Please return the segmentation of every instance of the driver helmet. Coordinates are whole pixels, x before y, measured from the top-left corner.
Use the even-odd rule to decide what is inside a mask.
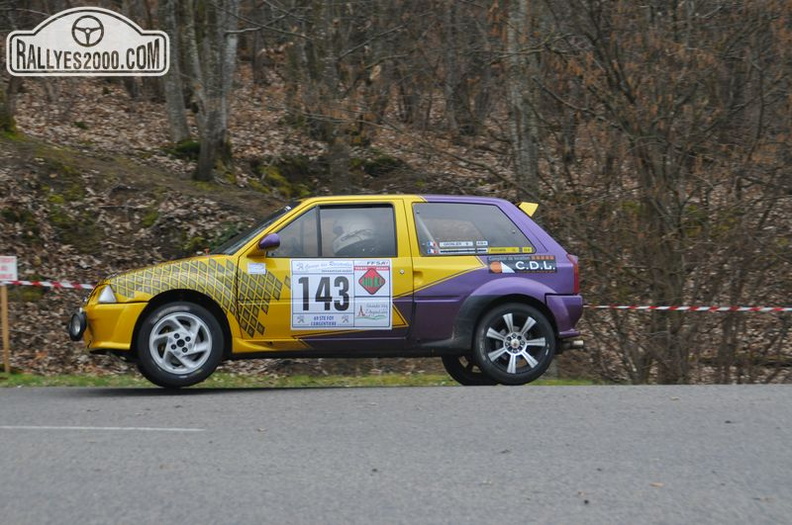
[[[345,219],[340,219],[336,221],[333,231],[337,236],[333,242],[333,251],[337,255],[346,249],[358,243],[374,239],[375,235],[374,225],[370,218],[363,216],[356,215],[354,216],[349,216]]]

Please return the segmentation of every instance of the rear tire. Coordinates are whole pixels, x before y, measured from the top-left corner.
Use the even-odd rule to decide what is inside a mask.
[[[474,359],[469,355],[461,355],[457,356],[442,356],[442,362],[447,373],[455,380],[462,385],[471,386],[496,385],[497,382],[482,372]]]
[[[492,309],[481,320],[477,330],[474,345],[474,356],[481,370],[490,377],[500,383],[510,385],[522,385],[538,379],[548,368],[555,354],[556,340],[554,329],[548,319],[537,308],[519,303],[508,303]]]
[[[167,388],[178,388],[197,384],[210,376],[222,360],[225,344],[222,330],[216,318],[202,306],[188,302],[176,302],[160,306],[148,315],[140,327],[137,340],[138,367],[143,376],[155,384]]]

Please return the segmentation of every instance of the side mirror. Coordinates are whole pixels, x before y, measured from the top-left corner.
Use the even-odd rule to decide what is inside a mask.
[[[272,233],[267,235],[261,239],[258,245],[258,249],[263,252],[267,252],[276,249],[280,246],[280,236],[276,233]]]

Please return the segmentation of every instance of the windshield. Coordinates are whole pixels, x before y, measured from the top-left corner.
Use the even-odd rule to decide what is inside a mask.
[[[243,246],[249,242],[261,232],[286,213],[294,208],[299,203],[293,202],[288,205],[276,211],[254,226],[245,232],[241,233],[227,241],[211,252],[214,254],[232,255]]]

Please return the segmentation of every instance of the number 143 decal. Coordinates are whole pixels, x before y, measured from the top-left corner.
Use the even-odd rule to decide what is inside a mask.
[[[392,296],[391,273],[391,260],[339,260],[301,259],[291,261],[291,277],[293,284],[291,306],[291,329],[311,330],[343,329],[390,329],[392,325],[391,310]]]

